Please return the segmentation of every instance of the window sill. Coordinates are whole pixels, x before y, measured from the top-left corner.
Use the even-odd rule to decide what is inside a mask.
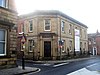
[[[34,31],[29,31],[29,33],[32,33]]]
[[[33,53],[33,51],[29,51],[29,53]]]

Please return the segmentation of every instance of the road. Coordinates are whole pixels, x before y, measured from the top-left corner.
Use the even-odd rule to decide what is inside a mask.
[[[34,64],[34,63],[26,63],[26,66],[30,66],[30,67],[37,67],[40,68],[41,70],[40,72],[37,72],[37,73],[30,73],[26,75],[66,75],[70,73],[76,71],[82,68],[89,66],[90,65],[96,64],[96,66],[100,65],[99,61],[100,62],[100,57],[98,57],[94,59],[86,59],[86,60],[81,60],[81,61],[74,61],[74,62],[67,63],[63,65],[60,65],[60,66],[55,66],[55,65],[53,65],[52,64],[50,65],[48,64],[46,65],[46,64]],[[95,67],[95,70],[98,67],[92,66],[93,68],[91,68],[89,67],[90,70],[93,70],[94,68]],[[55,67],[54,66],[55,66]]]

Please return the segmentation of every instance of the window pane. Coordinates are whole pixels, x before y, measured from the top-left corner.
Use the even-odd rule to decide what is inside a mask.
[[[0,30],[0,41],[5,41],[5,31],[4,30]]]
[[[4,54],[5,52],[5,43],[0,43],[0,54]]]
[[[32,51],[33,43],[33,40],[29,40],[29,51],[33,52]]]
[[[51,20],[47,19],[45,21],[45,30],[50,30],[50,21]]]
[[[5,0],[0,0],[0,6],[5,7]]]
[[[61,30],[64,31],[64,26],[65,22],[63,21],[61,21]]]
[[[32,21],[29,21],[30,25],[30,31],[34,30],[33,29],[33,25]]]
[[[50,26],[45,26],[45,30],[50,30]]]

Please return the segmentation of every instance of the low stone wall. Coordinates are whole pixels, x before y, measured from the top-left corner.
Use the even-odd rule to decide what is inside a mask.
[[[17,67],[16,62],[16,58],[0,58],[0,69],[9,68],[13,67]]]

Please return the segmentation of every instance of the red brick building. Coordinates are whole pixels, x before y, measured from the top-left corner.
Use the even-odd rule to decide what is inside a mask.
[[[100,34],[97,30],[97,33],[88,34],[88,48],[91,54],[94,55],[100,55]]]

